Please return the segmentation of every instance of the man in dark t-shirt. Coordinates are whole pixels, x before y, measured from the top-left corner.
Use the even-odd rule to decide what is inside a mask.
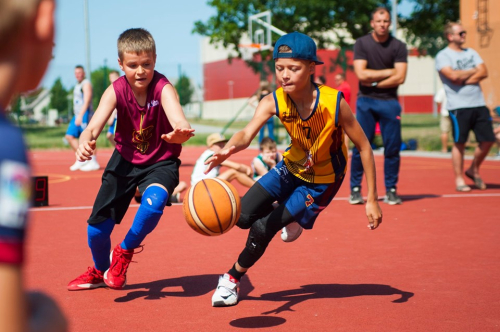
[[[398,179],[400,164],[401,132],[401,107],[398,100],[397,92],[398,86],[405,81],[407,69],[407,53],[406,44],[400,41],[389,34],[389,28],[391,24],[390,12],[385,8],[380,7],[372,12],[371,26],[374,30],[367,35],[357,39],[354,48],[354,69],[359,81],[359,90],[356,108],[356,116],[368,139],[373,142],[375,134],[375,126],[379,121],[384,147],[384,170],[386,193],[385,202],[391,205],[401,204],[403,200],[397,195],[396,188]],[[361,192],[361,185],[363,169],[359,152],[354,146],[351,163],[351,176],[350,180],[351,192],[349,204],[364,204]]]

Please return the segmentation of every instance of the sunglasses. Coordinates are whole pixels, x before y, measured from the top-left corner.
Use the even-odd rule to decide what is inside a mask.
[[[466,31],[462,31],[457,34],[461,37],[463,37],[468,33]]]

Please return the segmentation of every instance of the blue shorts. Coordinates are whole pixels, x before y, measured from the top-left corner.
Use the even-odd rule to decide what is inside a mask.
[[[81,134],[84,130],[86,127],[88,123],[88,116],[89,112],[86,112],[84,116],[83,115],[82,123],[79,127],[75,125],[75,120],[76,116],[73,116],[73,117],[70,122],[68,128],[66,132],[66,135],[72,136],[76,138],[79,138]]]
[[[115,133],[115,129],[117,120],[116,117],[115,118],[112,125],[110,125],[108,129],[108,133],[114,135]]]
[[[287,168],[284,161],[280,161],[277,165],[257,181],[280,204],[284,204],[287,209],[298,223],[305,229],[311,229],[319,213],[326,208],[335,196],[339,189],[344,179],[344,175],[338,177],[334,183],[322,184],[309,183],[293,175]]]

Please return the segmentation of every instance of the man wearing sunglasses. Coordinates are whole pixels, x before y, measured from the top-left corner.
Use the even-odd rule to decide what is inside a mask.
[[[486,66],[477,52],[470,48],[463,47],[467,34],[460,23],[452,22],[446,25],[444,35],[448,42],[448,46],[436,55],[436,68],[439,73],[446,93],[447,105],[443,105],[448,109],[452,125],[452,131],[454,143],[452,150],[452,162],[455,175],[456,191],[467,192],[472,189],[465,183],[463,174],[474,182],[475,186],[482,191],[487,188],[479,174],[479,167],[488,153],[495,140],[490,113],[486,105],[479,82],[488,76]],[[464,151],[470,130],[474,132],[478,145],[475,150],[472,165],[464,172]]]

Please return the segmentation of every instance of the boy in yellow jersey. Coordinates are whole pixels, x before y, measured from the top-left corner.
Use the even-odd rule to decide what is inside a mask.
[[[311,229],[319,213],[326,208],[338,191],[345,176],[348,156],[344,140],[344,131],[359,150],[366,176],[368,191],[366,210],[370,230],[376,229],[382,221],[382,213],[378,203],[374,158],[370,144],[341,92],[323,85],[319,86],[311,80],[316,65],[323,64],[316,58],[316,45],[311,38],[301,33],[295,32],[282,36],[276,43],[273,54],[277,79],[281,87],[261,100],[252,119],[245,128],[232,136],[223,149],[206,160],[207,172],[220,164],[233,154],[248,147],[252,140],[269,118],[275,115],[279,118],[291,137],[291,143],[283,155],[283,160],[254,184],[241,200],[241,214],[237,225],[243,229],[250,229],[246,244],[237,261],[229,271],[219,278],[219,283],[212,298],[212,306],[228,306],[237,304],[239,280],[260,258],[276,233],[281,229],[296,225],[306,229]],[[280,204],[273,210],[275,200]]]

